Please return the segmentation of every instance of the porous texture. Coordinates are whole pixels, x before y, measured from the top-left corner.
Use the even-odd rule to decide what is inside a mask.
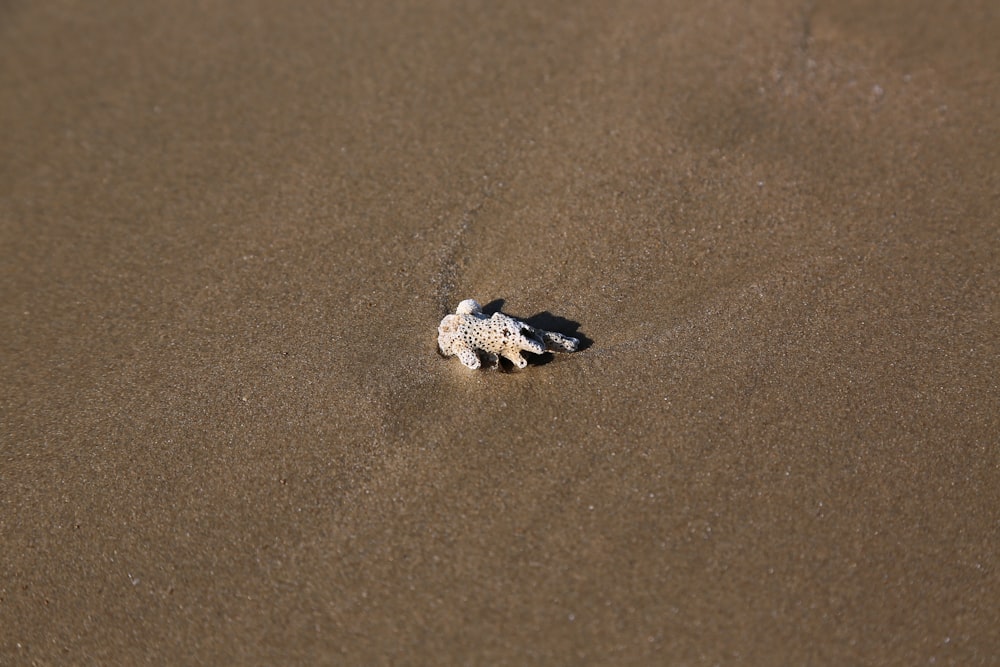
[[[455,314],[449,314],[441,322],[438,328],[438,346],[445,355],[457,355],[462,363],[471,369],[479,369],[482,363],[480,353],[492,363],[498,362],[498,356],[508,359],[518,368],[524,368],[528,363],[520,352],[525,351],[540,354],[547,351],[574,352],[578,347],[580,341],[569,336],[536,328],[514,318],[498,312],[489,317],[483,314],[480,304],[471,298],[459,303]]]

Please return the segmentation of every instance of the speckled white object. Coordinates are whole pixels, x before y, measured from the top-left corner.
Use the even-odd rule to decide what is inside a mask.
[[[516,319],[498,312],[489,317],[482,313],[480,304],[472,298],[459,303],[455,314],[449,314],[442,320],[438,328],[438,346],[446,356],[457,355],[462,363],[470,369],[478,369],[481,365],[480,352],[491,365],[498,361],[498,355],[508,359],[518,368],[524,368],[528,363],[521,355],[522,350],[538,354],[546,351],[573,352],[578,349],[579,340],[569,336],[536,328]]]

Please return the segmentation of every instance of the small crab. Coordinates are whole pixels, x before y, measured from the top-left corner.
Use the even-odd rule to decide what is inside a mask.
[[[472,298],[459,303],[455,314],[446,315],[438,327],[438,346],[445,356],[457,355],[462,363],[470,369],[476,369],[481,366],[480,351],[491,365],[498,362],[498,355],[510,360],[517,368],[523,369],[528,363],[521,355],[522,350],[537,354],[548,351],[573,352],[578,349],[579,340],[569,336],[536,328],[516,319],[498,312],[489,317],[483,313],[480,304]]]

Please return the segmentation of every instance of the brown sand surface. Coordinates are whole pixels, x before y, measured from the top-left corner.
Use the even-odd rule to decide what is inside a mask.
[[[0,664],[619,664],[1000,664],[1000,301],[1000,15],[993,1],[543,3],[6,1],[0,12]],[[583,334],[590,346],[516,372],[471,371],[434,353],[437,322],[469,296]]]

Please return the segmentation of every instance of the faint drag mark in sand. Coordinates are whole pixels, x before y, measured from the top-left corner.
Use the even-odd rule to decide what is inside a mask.
[[[473,225],[487,204],[495,198],[502,197],[505,186],[502,179],[490,174],[482,174],[482,180],[477,192],[472,193],[468,200],[474,203],[466,205],[457,225],[454,229],[447,233],[447,237],[434,256],[434,264],[438,267],[431,279],[441,316],[450,313],[458,300],[455,293],[457,283],[463,262],[467,254],[467,238]]]
[[[456,283],[459,275],[459,261],[465,251],[465,239],[470,226],[484,206],[484,200],[465,210],[457,227],[441,247],[438,253],[437,263],[439,268],[432,278],[437,302],[442,315],[451,312],[451,305],[455,300]]]
[[[746,285],[734,293],[729,290],[723,290],[719,296],[704,304],[697,312],[682,318],[678,323],[671,327],[653,334],[638,337],[605,346],[596,346],[585,358],[614,356],[622,353],[631,353],[652,347],[656,348],[663,345],[694,337],[699,337],[702,333],[715,329],[720,321],[730,321],[738,311],[754,308],[753,300],[765,301],[768,283],[781,281],[779,276],[763,284],[755,282]],[[671,349],[677,349],[678,345],[673,345]]]
[[[655,333],[603,346],[597,345],[586,355],[579,358],[582,364],[600,358],[659,349],[665,346],[676,352],[687,349],[693,341],[697,341],[728,326],[734,328],[747,319],[756,311],[779,308],[789,297],[789,282],[798,285],[797,290],[814,288],[819,284],[833,282],[836,277],[843,277],[861,270],[868,260],[869,252],[859,264],[844,266],[836,257],[804,259],[759,281],[750,282],[737,289],[724,289],[695,312],[681,318],[675,325]]]

